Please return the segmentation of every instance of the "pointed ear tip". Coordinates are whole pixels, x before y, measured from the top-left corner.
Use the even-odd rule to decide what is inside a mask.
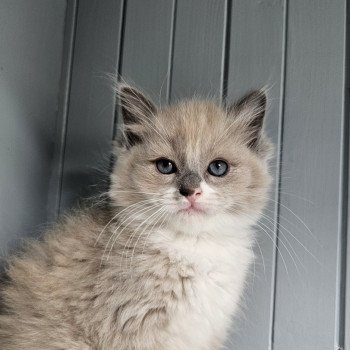
[[[120,95],[125,93],[125,92],[134,90],[134,89],[131,85],[124,82],[120,83],[117,84],[117,89],[116,89],[118,94],[120,94]]]
[[[262,87],[262,88],[256,90],[252,92],[251,93],[249,98],[252,103],[256,104],[261,108],[265,109],[267,105],[268,98],[267,95],[267,91],[266,87]]]
[[[116,95],[117,97],[121,102],[122,103],[131,99],[133,99],[137,96],[141,96],[144,94],[143,93],[133,86],[127,83],[123,82],[120,83],[116,85]]]
[[[261,100],[265,100],[266,102],[268,93],[268,89],[265,85],[264,87],[262,87],[254,91],[253,94],[254,95],[259,99]]]
[[[266,97],[268,97],[269,93],[269,91],[272,89],[268,86],[264,86],[260,88],[261,93]]]
[[[266,86],[264,86],[262,87],[257,89],[251,90],[244,95],[239,101],[238,104],[245,103],[252,103],[255,101],[259,101],[260,105],[262,103],[266,103],[267,99],[267,92],[268,90]]]

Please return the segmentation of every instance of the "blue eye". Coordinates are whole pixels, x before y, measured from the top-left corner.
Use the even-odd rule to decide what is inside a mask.
[[[175,173],[177,170],[176,166],[174,162],[170,160],[165,158],[161,158],[156,161],[156,166],[158,170],[160,173],[168,175],[169,174]]]
[[[224,176],[228,171],[228,165],[225,161],[221,160],[213,160],[209,165],[207,171],[208,169],[209,174],[210,174],[213,176]]]

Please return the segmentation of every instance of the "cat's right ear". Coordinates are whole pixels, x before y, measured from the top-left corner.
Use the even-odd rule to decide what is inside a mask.
[[[125,84],[118,85],[117,94],[120,101],[121,112],[123,121],[123,133],[120,137],[120,144],[128,148],[129,148],[138,143],[142,143],[142,138],[145,133],[147,126],[152,123],[152,120],[157,111],[156,106],[141,92],[132,86]]]

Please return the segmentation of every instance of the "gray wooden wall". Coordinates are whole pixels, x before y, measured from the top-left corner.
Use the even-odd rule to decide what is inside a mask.
[[[55,192],[53,161],[59,142],[56,143],[57,113],[62,61],[62,56],[66,9],[66,1],[48,0],[0,0],[0,255],[13,246],[18,238],[37,233],[52,214],[49,203],[51,191]]]
[[[138,85],[162,103],[197,94],[232,101],[248,90],[266,84],[270,86],[270,104],[266,129],[276,145],[276,157],[271,170],[276,179],[265,216],[260,224],[256,262],[244,301],[244,313],[235,326],[226,348],[234,350],[350,350],[350,311],[349,306],[350,288],[346,289],[347,275],[350,282],[350,259],[346,259],[347,246],[349,127],[348,119],[347,38],[348,8],[344,0],[69,0],[0,0],[0,9],[0,244],[2,251],[20,235],[37,231],[39,223],[44,223],[73,205],[80,196],[95,194],[99,190],[92,184],[104,182],[103,170],[108,168],[111,142],[117,121],[109,74],[119,74]]]

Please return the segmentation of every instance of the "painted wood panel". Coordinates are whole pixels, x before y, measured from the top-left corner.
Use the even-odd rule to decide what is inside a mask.
[[[344,44],[346,48],[344,59],[345,73],[343,79],[344,84],[343,99],[343,121],[342,125],[343,131],[343,166],[342,187],[343,199],[342,203],[343,209],[343,217],[341,218],[342,228],[342,233],[339,250],[340,256],[338,260],[342,268],[338,274],[339,278],[338,293],[339,293],[338,308],[338,326],[335,330],[339,333],[338,339],[339,349],[350,349],[350,256],[349,258],[350,250],[349,228],[350,218],[350,204],[349,200],[350,186],[350,139],[350,120],[349,116],[350,108],[349,104],[350,78],[349,60],[350,54],[350,43],[349,39],[350,29],[350,10],[349,3],[345,1],[345,7],[344,11],[346,18],[344,29]]]
[[[64,30],[64,40],[61,60],[62,60],[59,92],[58,97],[58,103],[56,117],[56,135],[53,156],[51,162],[52,174],[50,180],[50,187],[48,195],[48,215],[50,221],[55,221],[58,217],[60,209],[62,182],[62,176],[64,156],[69,103],[72,72],[73,58],[77,19],[77,10],[78,0],[67,0]]]
[[[93,184],[100,183],[106,178],[97,169],[107,168],[115,124],[115,98],[108,74],[122,73],[124,78],[136,84],[162,103],[196,95],[211,96],[231,102],[250,89],[268,84],[270,101],[266,130],[278,149],[271,169],[275,179],[270,202],[260,226],[258,237],[257,259],[243,303],[243,314],[235,323],[226,349],[283,350],[341,349],[350,347],[349,263],[346,271],[346,221],[348,173],[348,79],[345,74],[348,12],[345,0],[144,0],[68,0],[65,35],[63,31],[66,1],[3,0],[0,4],[0,109],[5,118],[0,118],[0,161],[7,166],[0,167],[0,240],[2,253],[22,232],[32,232],[60,207],[62,212],[83,196],[99,193]],[[344,286],[346,273],[348,277],[346,300]]]
[[[190,1],[182,0],[177,0],[174,34],[173,56],[171,69],[172,73],[171,79],[170,96],[171,100],[175,101],[184,97],[191,97],[195,94],[204,97],[209,96],[213,96],[220,99],[222,95],[223,77],[224,47],[226,26],[225,25],[226,17],[225,9],[227,5],[227,1],[205,0],[194,0]]]
[[[275,145],[276,156],[271,162],[271,174],[275,180],[272,187],[269,204],[259,225],[255,250],[256,259],[244,299],[243,312],[244,316],[239,318],[234,326],[233,333],[229,343],[232,349],[247,349],[264,350],[270,348],[272,339],[275,260],[275,251],[277,228],[277,214],[278,186],[280,146],[280,130],[282,119],[283,84],[285,1],[267,0],[263,1],[247,0],[234,0],[231,8],[230,50],[228,68],[227,91],[227,103],[232,102],[250,90],[267,86],[268,90],[269,104],[266,120],[266,129],[267,133]]]
[[[295,350],[338,349],[339,341],[337,331],[338,248],[340,235],[341,191],[340,180],[342,172],[342,142],[344,54],[345,2],[321,0],[316,3],[311,1],[296,0],[289,2],[288,12],[287,53],[283,139],[282,175],[281,182],[280,213],[281,222],[291,234],[280,237],[280,249],[285,261],[285,266],[279,255],[277,265],[274,338],[274,350]]]
[[[268,84],[270,104],[267,120],[267,132],[277,146],[276,157],[272,165],[272,171],[276,179],[265,219],[261,221],[258,239],[261,250],[256,251],[255,277],[251,282],[245,297],[244,316],[235,324],[232,337],[227,345],[228,349],[314,349],[340,343],[339,304],[339,240],[339,179],[341,172],[341,138],[342,112],[330,106],[340,107],[342,86],[340,82],[344,72],[344,1],[291,1],[287,10],[286,0],[241,0],[215,1],[153,0],[149,2],[109,0],[108,6],[116,6],[104,29],[92,25],[91,11],[104,13],[101,3],[90,1],[78,22],[76,52],[79,58],[74,66],[79,73],[74,72],[71,97],[73,128],[68,123],[65,169],[74,169],[76,180],[68,180],[66,171],[63,180],[63,206],[69,203],[90,181],[91,168],[99,157],[78,154],[88,148],[84,142],[92,137],[91,150],[96,152],[96,146],[109,150],[108,140],[112,137],[113,112],[109,109],[103,119],[93,119],[96,112],[96,100],[89,100],[90,107],[85,106],[84,91],[84,76],[91,80],[92,61],[96,67],[107,62],[99,56],[99,46],[112,47],[111,66],[118,67],[123,76],[163,102],[193,95],[224,97],[229,104],[247,90]],[[84,61],[94,28],[98,28],[97,41],[91,49],[96,58]],[[324,274],[303,247],[324,260],[322,267],[330,262]],[[313,233],[317,229],[316,245],[299,219],[304,220]],[[328,142],[312,149],[314,140],[320,135]],[[280,152],[283,138],[283,166],[280,173]],[[336,98],[329,106],[324,105],[329,96]],[[322,196],[327,196],[329,202],[320,206]],[[279,248],[274,248],[277,233],[280,237]],[[333,180],[326,164],[333,165]],[[91,132],[97,128],[103,128],[91,137]],[[317,209],[310,203],[316,200],[318,204]],[[78,118],[80,108],[88,114],[84,113]],[[326,116],[332,112],[332,123]],[[274,277],[277,261],[277,281]],[[83,135],[90,135],[83,143]],[[281,175],[281,189],[277,182]],[[282,130],[285,115],[286,127]],[[280,207],[275,203],[281,198]],[[331,23],[331,31],[325,24]],[[285,71],[287,77],[285,94]],[[318,336],[320,327],[322,335]]]
[[[141,2],[137,0],[129,0],[126,7],[125,28],[124,41],[121,68],[121,75],[125,80],[138,86],[153,98],[155,103],[161,103],[166,101],[169,82],[169,65],[171,57],[172,33],[175,0],[152,0],[145,2]]]
[[[66,2],[54,0],[2,0],[0,4],[0,144],[0,250],[1,256],[21,238],[35,234],[48,219],[48,193],[50,185],[56,128],[56,111],[59,92]]]
[[[106,178],[106,172],[108,168],[114,124],[115,98],[111,83],[110,74],[116,74],[119,60],[119,52],[123,13],[123,0],[107,0],[102,3],[97,0],[85,0],[79,2],[71,82],[63,169],[61,202],[60,206],[62,210],[70,206],[83,196],[95,195],[97,191],[96,184],[102,185]]]

